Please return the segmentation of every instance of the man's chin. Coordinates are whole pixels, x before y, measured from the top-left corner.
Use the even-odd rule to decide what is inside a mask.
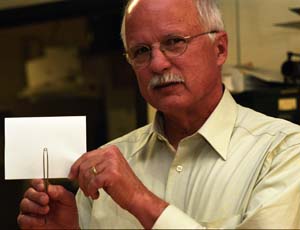
[[[181,111],[185,110],[185,108],[189,107],[186,102],[177,99],[177,100],[173,97],[174,98],[170,97],[162,99],[161,99],[159,103],[153,103],[153,105],[152,106],[157,109],[157,110],[167,114],[173,113],[174,114],[180,113]]]

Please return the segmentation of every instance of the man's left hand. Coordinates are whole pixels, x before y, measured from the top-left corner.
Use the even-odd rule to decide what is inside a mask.
[[[143,198],[147,197],[147,193],[151,198],[154,195],[146,188],[133,172],[120,150],[115,146],[109,146],[91,151],[84,154],[73,164],[69,175],[70,179],[77,179],[80,187],[86,196],[89,196],[93,199],[98,199],[99,195],[99,189],[103,188],[112,198],[117,203],[123,208],[130,212],[134,212],[134,210],[139,203],[144,202]]]

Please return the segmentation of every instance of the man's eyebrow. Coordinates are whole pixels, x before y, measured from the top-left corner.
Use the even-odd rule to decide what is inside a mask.
[[[152,44],[144,43],[146,42],[142,42],[138,43],[134,43],[129,45],[128,48],[130,49],[138,47],[140,47],[144,46],[148,47]]]

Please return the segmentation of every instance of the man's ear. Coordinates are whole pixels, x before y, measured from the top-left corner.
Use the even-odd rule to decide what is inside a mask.
[[[216,33],[215,38],[215,47],[217,62],[218,65],[220,66],[224,64],[227,58],[228,52],[228,40],[227,33],[223,31],[219,31],[221,32]]]

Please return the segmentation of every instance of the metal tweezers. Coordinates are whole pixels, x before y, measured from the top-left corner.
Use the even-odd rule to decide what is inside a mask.
[[[45,148],[43,150],[43,177],[45,192],[48,193],[49,177],[49,163],[48,154],[48,150],[49,149]]]
[[[43,150],[43,179],[45,192],[48,193],[49,177],[49,163],[48,154],[48,150],[49,149],[45,148]],[[45,216],[44,221],[46,225],[47,223],[47,219]]]

